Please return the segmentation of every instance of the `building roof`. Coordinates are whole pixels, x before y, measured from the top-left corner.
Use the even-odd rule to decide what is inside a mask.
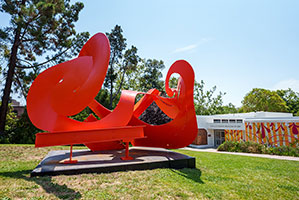
[[[274,112],[266,112],[261,111],[257,112],[241,113],[228,114],[212,115],[214,119],[215,118],[217,117],[222,118],[278,118],[288,118],[293,117],[293,115],[292,113]]]
[[[197,115],[197,118],[198,128],[218,129],[220,128],[224,129],[225,128],[232,128],[238,130],[242,130],[246,127],[244,127],[245,122],[287,122],[285,123],[294,122],[299,122],[299,117],[293,117],[292,113],[270,112],[251,112],[249,113],[238,113],[232,114],[210,115]]]

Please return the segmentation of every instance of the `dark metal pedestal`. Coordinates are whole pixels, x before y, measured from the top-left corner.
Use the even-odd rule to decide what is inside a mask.
[[[125,161],[120,158],[124,156],[124,150],[112,150],[93,152],[87,149],[85,150],[73,150],[73,158],[79,161],[74,164],[63,164],[64,161],[69,159],[69,150],[50,151],[46,157],[41,162],[31,173],[31,177],[35,176],[56,175],[66,175],[86,173],[102,173],[132,170],[142,170],[160,168],[171,168],[175,169],[188,168],[195,168],[195,158],[168,150],[158,148],[136,147],[132,147],[130,150],[130,155],[134,159]]]

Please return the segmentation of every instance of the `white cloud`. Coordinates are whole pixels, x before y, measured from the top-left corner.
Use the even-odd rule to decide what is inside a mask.
[[[197,43],[193,44],[180,48],[175,49],[172,53],[178,53],[190,51],[196,48],[200,45],[210,41],[214,39],[211,38],[203,38]]]
[[[282,89],[286,89],[290,88],[295,91],[298,92],[299,92],[299,80],[293,79],[289,79],[287,80],[283,80],[274,85],[274,89],[273,87],[274,90]]]
[[[189,45],[182,48],[175,49],[173,52],[174,53],[184,52],[189,51],[196,48],[198,45],[196,44],[191,44],[193,45]]]

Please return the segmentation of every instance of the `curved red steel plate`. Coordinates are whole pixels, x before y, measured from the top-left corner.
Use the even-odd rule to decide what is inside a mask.
[[[110,46],[107,38],[103,33],[98,33],[91,38],[83,47],[78,57],[74,59],[54,66],[40,73],[33,83],[28,93],[27,102],[28,115],[33,124],[37,127],[50,133],[41,133],[37,134],[36,146],[48,146],[44,142],[50,139],[49,146],[66,144],[69,140],[69,144],[88,141],[85,145],[92,150],[107,149],[118,149],[124,147],[119,141],[130,141],[133,145],[144,146],[170,148],[180,148],[188,145],[195,139],[197,132],[197,126],[193,100],[194,72],[190,64],[183,60],[176,61],[170,68],[166,77],[165,86],[166,94],[171,97],[169,98],[159,96],[159,91],[155,89],[151,89],[146,93],[126,90],[122,91],[119,103],[113,111],[108,110],[94,99],[100,90],[105,78],[108,67],[110,54]],[[174,120],[166,124],[156,126],[148,124],[138,119],[139,115],[154,101],[163,112]],[[88,117],[84,122],[77,121],[68,117],[81,112],[85,107],[89,107],[102,119],[98,120],[92,116]],[[173,73],[178,73],[180,77],[177,88],[169,88],[169,79]],[[127,130],[120,134],[118,140],[116,136],[108,135],[111,129],[115,129]],[[144,94],[143,98],[135,104],[135,99],[137,94]],[[91,134],[92,130],[104,135],[103,137],[95,137],[95,134]],[[39,144],[38,137],[43,137],[43,144]],[[57,142],[62,140],[60,137],[65,137],[62,143]],[[143,127],[143,131],[140,131],[140,127]],[[111,135],[117,133],[111,131]],[[76,136],[76,140],[70,138]],[[92,142],[94,137],[96,141]]]

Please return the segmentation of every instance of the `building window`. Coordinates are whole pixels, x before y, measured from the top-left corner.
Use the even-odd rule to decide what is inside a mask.
[[[216,123],[220,123],[220,119],[214,119],[213,122]]]
[[[237,123],[243,123],[243,120],[241,119],[237,119]]]

